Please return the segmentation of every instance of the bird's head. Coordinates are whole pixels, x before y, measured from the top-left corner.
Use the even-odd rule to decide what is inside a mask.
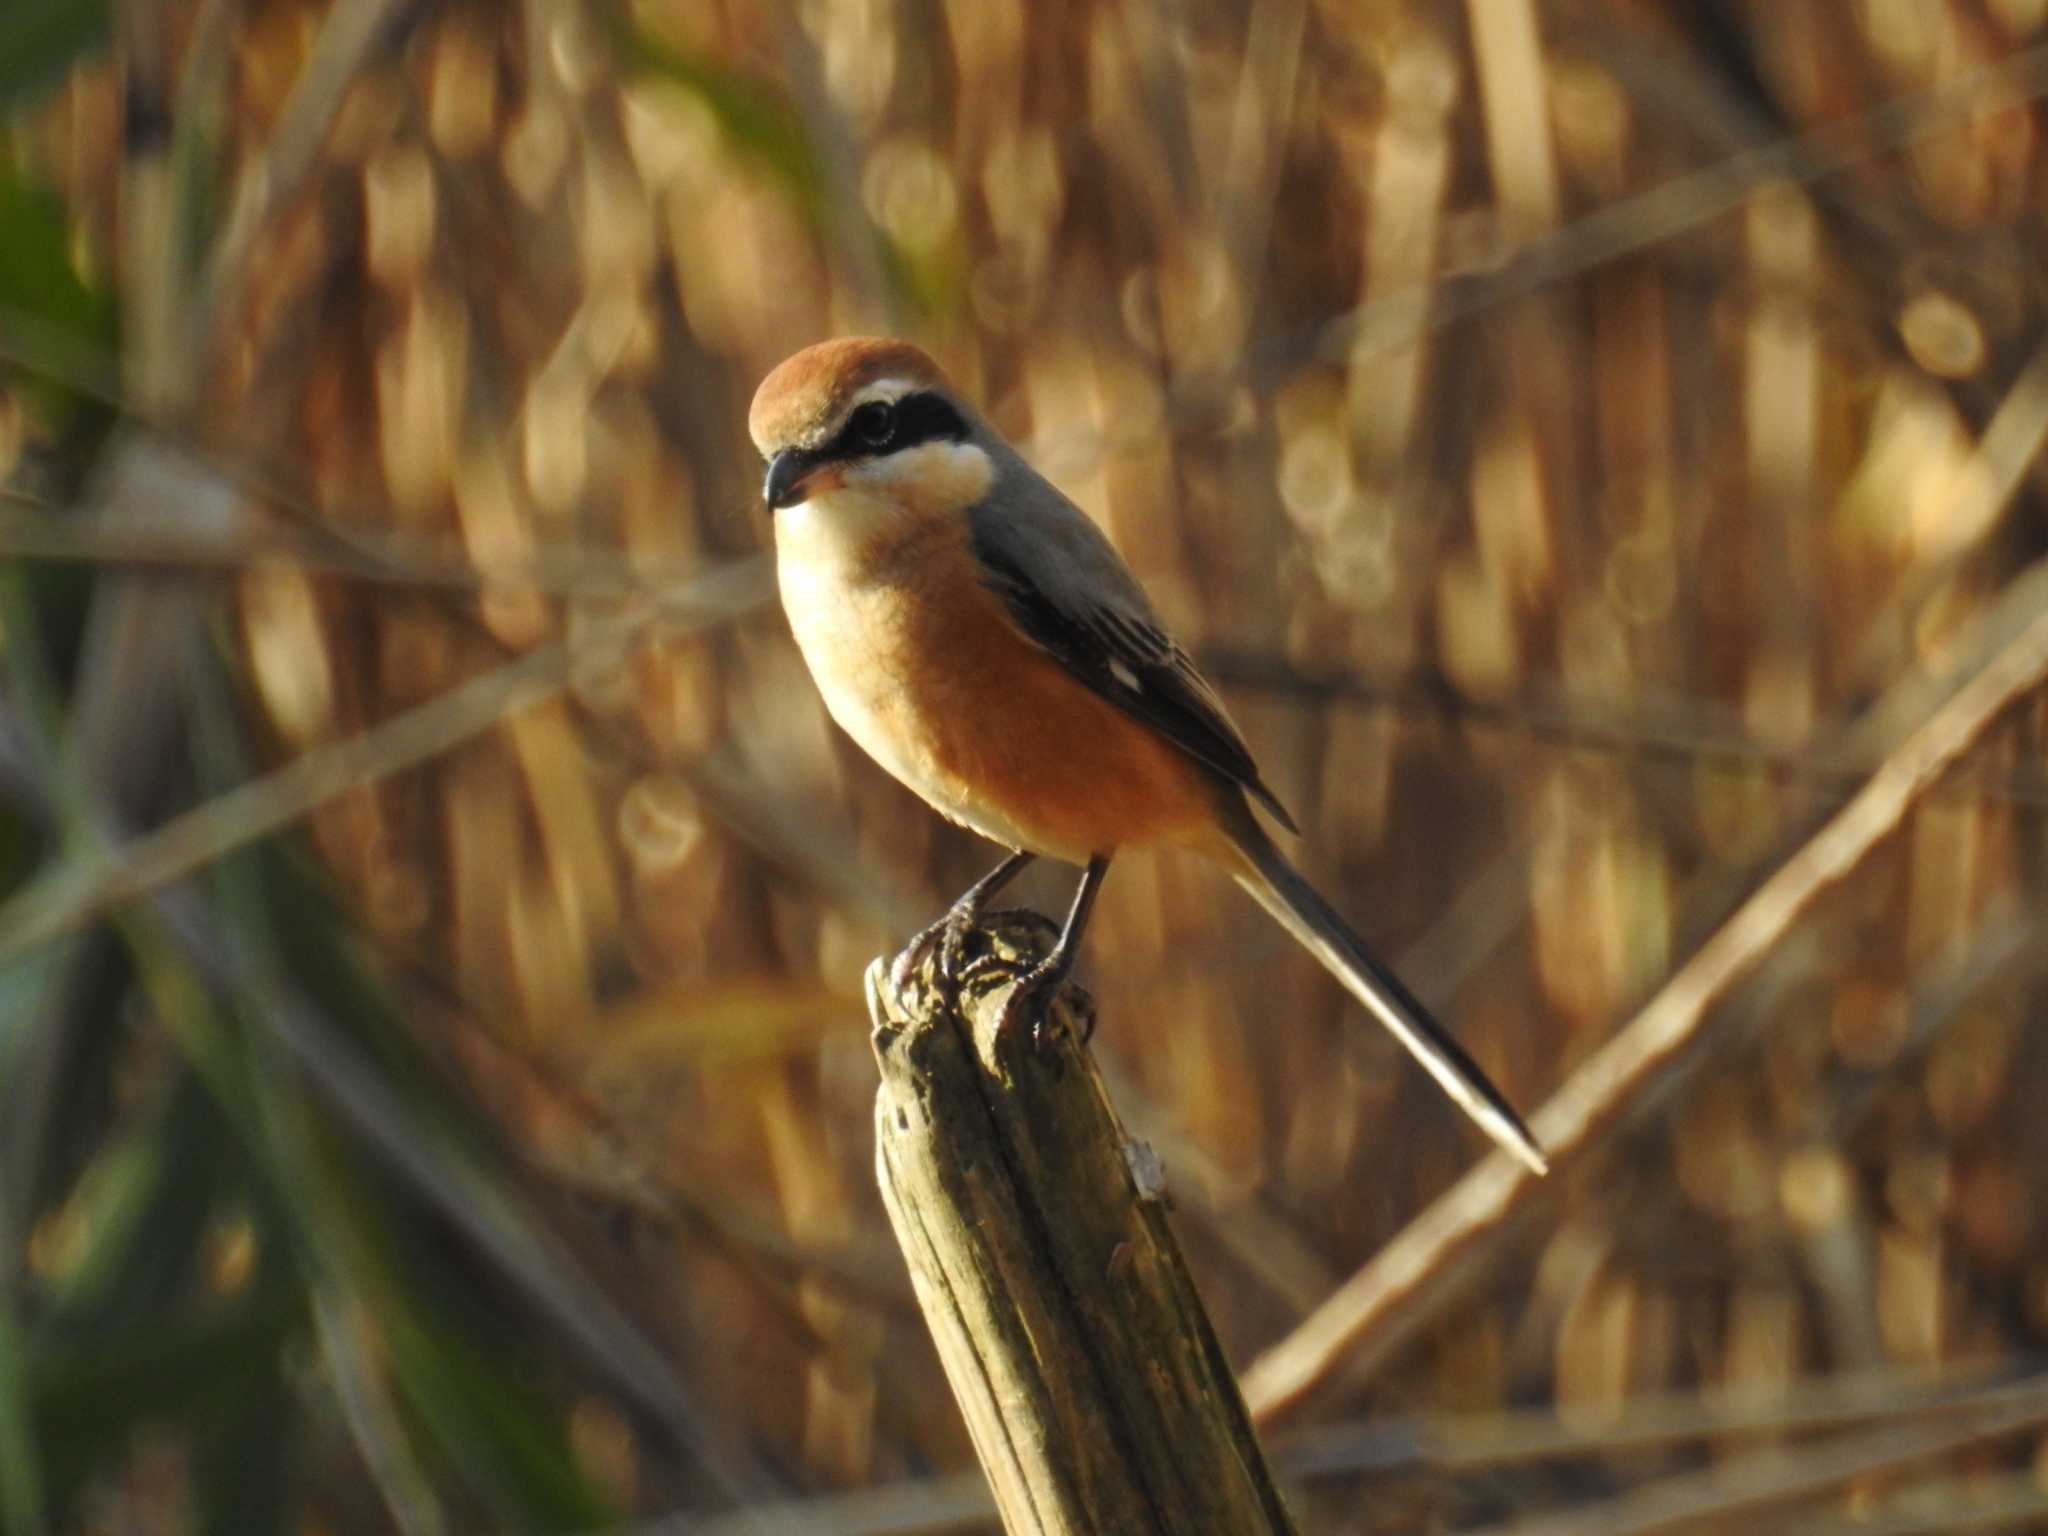
[[[979,439],[988,430],[957,396],[935,363],[919,348],[899,340],[857,337],[819,343],[793,355],[768,374],[755,394],[748,420],[753,441],[769,464],[763,495],[774,513],[811,503],[825,512],[862,516],[886,510],[929,514],[962,511],[983,497],[993,480],[994,463]]]

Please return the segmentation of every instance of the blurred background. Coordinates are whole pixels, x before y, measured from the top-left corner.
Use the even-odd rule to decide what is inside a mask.
[[[803,0],[8,0],[0,24],[0,1532],[922,1531],[988,1529],[978,1474],[874,1193],[863,967],[935,914],[995,853],[938,822],[829,727],[773,599],[746,402],[788,351],[836,332],[912,335],[1111,535],[1223,693],[1303,827],[1305,865],[1526,1110],[1568,1088],[1582,1133],[1557,1176],[1406,1276],[1369,1269],[1486,1151],[1431,1085],[1222,878],[1171,858],[1119,862],[1081,962],[1120,1111],[1163,1155],[1190,1256],[1309,1532],[2048,1529],[2048,1038],[2040,1031],[2044,699],[1993,657],[2048,608],[2045,526],[2048,5],[2039,0]],[[1776,904],[1708,984],[1665,983],[1962,688],[1991,691],[1990,720],[1818,899]],[[1681,1026],[1624,1081],[1581,1073],[1651,1000]],[[1072,873],[1038,870],[1022,899],[1060,911]]]

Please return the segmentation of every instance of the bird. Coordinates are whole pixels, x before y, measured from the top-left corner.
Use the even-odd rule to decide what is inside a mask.
[[[939,943],[942,967],[991,899],[1040,856],[1084,870],[1056,944],[1011,993],[1000,1027],[1007,1029],[1068,976],[1111,860],[1126,849],[1177,847],[1204,855],[1222,867],[1365,1007],[1498,1145],[1535,1174],[1547,1171],[1543,1152],[1512,1106],[1456,1041],[1288,859],[1258,819],[1261,810],[1291,834],[1299,832],[1213,688],[1167,629],[1105,533],[1012,447],[913,342],[855,335],[811,344],[772,368],[754,394],[747,425],[763,460],[780,598],[797,644],[831,717],[867,754],[944,817],[1011,851],[904,952]]]

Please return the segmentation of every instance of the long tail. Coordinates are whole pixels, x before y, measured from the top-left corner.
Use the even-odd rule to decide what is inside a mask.
[[[1238,858],[1229,861],[1240,884],[1303,945],[1384,1025],[1457,1103],[1501,1147],[1538,1175],[1548,1172],[1545,1156],[1515,1111],[1463,1049],[1282,854],[1240,798],[1226,814],[1223,829]]]

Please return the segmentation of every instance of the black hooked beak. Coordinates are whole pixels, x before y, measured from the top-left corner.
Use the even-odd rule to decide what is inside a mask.
[[[764,486],[764,498],[771,511],[784,509],[805,499],[804,482],[823,460],[814,452],[798,449],[788,449],[777,454],[770,462]]]

